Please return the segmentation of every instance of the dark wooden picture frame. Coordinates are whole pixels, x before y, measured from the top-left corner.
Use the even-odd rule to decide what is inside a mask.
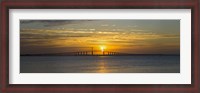
[[[81,1],[81,0],[51,1],[40,1],[36,0],[30,1],[22,1],[2,1],[1,4],[1,76],[1,92],[4,93],[61,93],[68,93],[75,92],[94,93],[92,92],[100,93],[104,92],[113,93],[125,93],[129,92],[134,93],[200,93],[200,79],[199,74],[200,76],[199,53],[199,15],[200,11],[199,6],[199,0],[142,0],[97,0],[93,1],[91,0],[87,0]],[[9,84],[9,9],[191,9],[192,11],[192,67],[192,84],[61,84]]]

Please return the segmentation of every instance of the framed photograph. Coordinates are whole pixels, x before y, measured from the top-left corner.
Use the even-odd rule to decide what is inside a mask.
[[[84,1],[77,0],[73,1],[36,1],[2,1],[1,4],[1,90],[4,93],[19,93],[23,92],[40,93],[72,93],[76,92],[93,93],[105,92],[114,93],[134,92],[145,93],[200,93],[199,82],[199,76],[200,72],[199,67],[199,0],[179,0],[169,1],[171,0],[155,1],[152,0],[148,1],[144,0],[140,2],[136,0],[130,1],[129,0],[93,1],[88,0]]]

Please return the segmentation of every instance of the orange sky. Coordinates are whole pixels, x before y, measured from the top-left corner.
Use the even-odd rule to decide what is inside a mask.
[[[20,20],[20,50],[21,54],[27,54],[50,53],[72,52],[79,51],[85,51],[90,50],[90,47],[93,47],[97,51],[101,51],[100,46],[105,46],[107,51],[112,51],[124,53],[139,54],[180,54],[180,20]]]

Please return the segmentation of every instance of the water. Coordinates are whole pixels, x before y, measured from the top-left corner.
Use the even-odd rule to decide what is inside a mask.
[[[153,55],[155,56],[21,56],[20,59],[20,72],[23,73],[179,73],[180,71],[180,56],[157,56]]]

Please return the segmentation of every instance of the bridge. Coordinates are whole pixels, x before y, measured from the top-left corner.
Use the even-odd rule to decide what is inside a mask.
[[[68,52],[54,53],[48,53],[34,54],[22,54],[22,56],[46,56],[44,55],[49,56],[108,56],[123,55],[130,55],[126,53],[115,52],[111,51],[104,51],[104,50],[102,51],[98,50],[94,50],[94,48],[92,47],[66,47],[72,51]],[[80,48],[85,48],[83,49]]]
[[[92,55],[90,56],[95,55],[100,55],[109,56],[114,55],[118,55],[123,54],[118,52],[104,51],[100,53],[94,53],[96,52],[100,52],[98,51],[77,51],[79,52],[74,52],[74,55],[82,56],[87,55]]]
[[[22,56],[120,56],[131,55],[133,54],[124,53],[109,51],[104,51],[104,50],[102,51],[98,50],[94,50],[94,48],[92,47],[66,47],[71,51],[66,52],[54,53],[48,53],[32,54],[19,54]],[[85,48],[83,49],[80,48]]]
[[[126,53],[122,53],[110,51],[106,51],[94,50],[94,48],[92,47],[70,47],[73,48],[78,48],[79,50],[78,51],[74,50],[76,52],[70,52],[69,55],[82,56],[102,56],[100,55],[105,56],[109,56],[118,55],[122,55]],[[79,51],[82,49],[80,48],[84,48],[88,51],[81,50],[83,51]]]
[[[126,53],[115,52],[111,51],[101,51],[96,49],[95,51],[93,47],[68,47],[66,48],[71,49],[71,52],[57,53],[55,55],[65,55],[80,56],[102,56],[100,55],[105,56],[109,56],[118,55],[122,55]],[[53,55],[55,54],[51,54]]]

